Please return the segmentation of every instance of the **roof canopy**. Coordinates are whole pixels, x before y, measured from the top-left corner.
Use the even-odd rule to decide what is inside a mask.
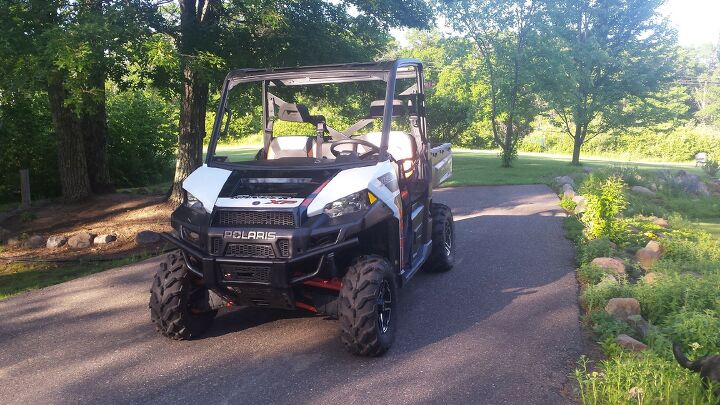
[[[270,81],[272,85],[300,85],[340,83],[363,81],[388,81],[391,76],[391,72],[396,71],[395,79],[416,78],[416,67],[421,66],[421,62],[414,59],[397,59],[399,60],[364,63],[357,63],[309,66],[289,68],[243,69],[233,70],[227,75],[226,79],[230,88],[240,83],[260,81]]]

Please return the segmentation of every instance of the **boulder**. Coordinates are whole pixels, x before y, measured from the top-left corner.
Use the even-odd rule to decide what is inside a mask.
[[[659,242],[655,240],[650,240],[647,244],[645,248],[657,253],[662,254],[664,250],[662,246]]]
[[[652,223],[661,227],[665,228],[669,228],[669,223],[666,219],[662,218],[654,218],[652,221]]]
[[[687,192],[692,193],[697,195],[708,196],[711,194],[706,184],[701,180],[699,176],[688,173],[680,169],[674,177],[673,181],[678,187]]]
[[[141,231],[137,233],[136,238],[136,243],[139,245],[145,245],[152,244],[160,242],[161,238],[159,234],[155,232],[144,230],[146,231]]]
[[[654,283],[659,277],[658,273],[652,272],[647,272],[642,278],[644,283],[650,285]]]
[[[647,271],[651,270],[654,265],[660,257],[661,253],[650,248],[645,247],[638,250],[635,255],[635,259],[643,270]]]
[[[617,319],[625,321],[631,316],[636,315],[640,315],[640,304],[638,300],[634,298],[611,298],[605,306],[605,311]]]
[[[21,246],[22,242],[20,238],[17,236],[10,236],[6,241],[6,245],[13,248]]]
[[[555,182],[559,185],[562,186],[567,184],[573,186],[574,186],[574,180],[569,176],[559,176],[555,178]]]
[[[626,274],[626,270],[624,262],[620,258],[606,257],[599,257],[592,260],[591,265],[592,265],[608,270],[617,275],[622,275]]]
[[[105,244],[113,242],[118,238],[114,235],[110,234],[102,234],[104,235],[99,235],[94,238],[93,243],[96,244]]]
[[[37,235],[31,235],[25,243],[25,246],[29,248],[39,248],[45,246],[46,242],[46,240],[43,236]]]
[[[627,318],[627,322],[638,334],[644,338],[648,337],[652,329],[652,325],[640,315],[633,315]]]
[[[585,166],[584,168],[583,166],[583,172],[587,174],[591,173],[592,171],[593,173],[593,169],[590,167]]]
[[[80,233],[73,236],[68,239],[67,244],[71,248],[76,249],[85,248],[91,246],[93,242],[93,235],[89,233],[85,232]]]
[[[614,340],[617,344],[626,349],[631,351],[638,352],[647,349],[647,345],[625,334],[621,334]]]
[[[635,193],[645,195],[651,197],[657,196],[656,195],[656,193],[649,189],[645,187],[641,186],[631,186],[630,190]]]
[[[573,188],[570,184],[564,184],[562,187],[563,196],[571,199],[576,196],[576,194]]]
[[[53,235],[48,238],[46,243],[46,247],[51,249],[58,248],[62,246],[67,242],[68,238],[63,235]]]
[[[587,202],[586,198],[580,195],[576,195],[576,196],[572,198],[576,205],[574,212],[574,214],[580,214],[584,212],[587,208]]]

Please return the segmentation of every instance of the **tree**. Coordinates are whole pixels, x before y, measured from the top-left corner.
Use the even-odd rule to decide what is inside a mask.
[[[120,80],[133,41],[140,41],[147,32],[146,19],[154,13],[155,6],[142,0],[128,1],[111,1],[89,0],[73,2],[56,0],[39,2],[0,2],[0,23],[4,28],[0,37],[0,55],[3,61],[0,90],[21,94],[44,90],[48,98],[58,150],[58,170],[63,197],[67,200],[80,200],[93,192],[100,193],[112,190],[107,162],[106,145],[105,81],[111,71]]]
[[[167,31],[176,38],[183,80],[176,169],[169,200],[177,205],[183,200],[182,181],[201,164],[207,105],[211,80],[217,81],[222,69],[229,64],[233,67],[261,67],[281,62],[286,65],[344,62],[342,50],[371,48],[379,32],[390,26],[426,27],[430,22],[431,12],[424,0],[388,0],[368,2],[358,0],[337,4],[333,4],[320,0],[298,0],[287,2],[272,0],[241,1],[225,0],[179,0],[179,19],[170,13],[170,19],[179,23],[176,28]],[[355,6],[359,14],[354,18],[348,11],[350,5]]]
[[[486,71],[490,88],[489,107],[493,138],[502,151],[502,167],[509,167],[516,156],[517,141],[530,131],[530,124],[538,112],[538,102],[532,91],[533,77],[528,60],[529,43],[533,40],[536,26],[544,6],[539,0],[441,0],[440,7],[442,12],[451,23],[454,29],[474,43],[482,68]]]
[[[601,132],[596,130],[604,123],[632,120],[631,112],[625,106],[644,102],[661,93],[672,81],[675,57],[675,33],[659,15],[657,10],[664,0],[562,0],[550,9],[543,42],[553,46],[546,46],[538,57],[538,63],[547,73],[542,76],[543,97],[557,116],[564,131],[574,139],[572,164],[578,165],[582,144]],[[654,114],[644,114],[645,118],[650,118]]]

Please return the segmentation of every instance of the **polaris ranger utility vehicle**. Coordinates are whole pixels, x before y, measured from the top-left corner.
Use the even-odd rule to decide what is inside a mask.
[[[304,310],[339,318],[342,342],[352,354],[374,357],[385,352],[393,342],[396,327],[398,288],[405,285],[422,267],[430,271],[449,271],[454,263],[453,220],[449,207],[432,202],[432,189],[450,177],[452,163],[449,143],[431,149],[427,136],[422,63],[415,59],[393,61],[272,69],[243,69],[230,72],[225,80],[204,165],[192,173],[183,184],[187,199],[171,216],[173,232],[162,235],[180,250],[167,256],[154,277],[149,305],[152,320],[161,334],[174,339],[191,339],[208,330],[219,307],[231,305]],[[310,114],[308,106],[300,104],[339,96],[350,94],[359,121],[346,128],[332,128],[333,118]],[[256,116],[265,146],[252,158],[226,146],[223,137],[233,137],[233,118],[246,127]],[[352,106],[331,106],[329,111],[350,111]],[[307,135],[285,135],[298,130],[305,127]],[[263,106],[247,107],[253,99]]]

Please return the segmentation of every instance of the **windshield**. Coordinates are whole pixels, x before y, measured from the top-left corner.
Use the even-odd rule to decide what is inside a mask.
[[[220,120],[216,120],[213,133],[217,138],[215,145],[211,142],[208,148],[208,162],[222,164],[245,163],[253,161],[269,161],[273,164],[314,164],[321,165],[343,160],[358,160],[369,161],[378,160],[380,153],[382,124],[387,84],[381,80],[367,80],[354,82],[290,85],[275,80],[238,83],[227,92],[225,107]],[[414,102],[401,92],[416,83],[416,78],[401,78],[396,81],[397,99],[393,100],[393,116],[391,120],[391,136],[396,133],[410,133],[410,124],[413,114],[410,107]],[[266,98],[265,113],[262,98]]]

